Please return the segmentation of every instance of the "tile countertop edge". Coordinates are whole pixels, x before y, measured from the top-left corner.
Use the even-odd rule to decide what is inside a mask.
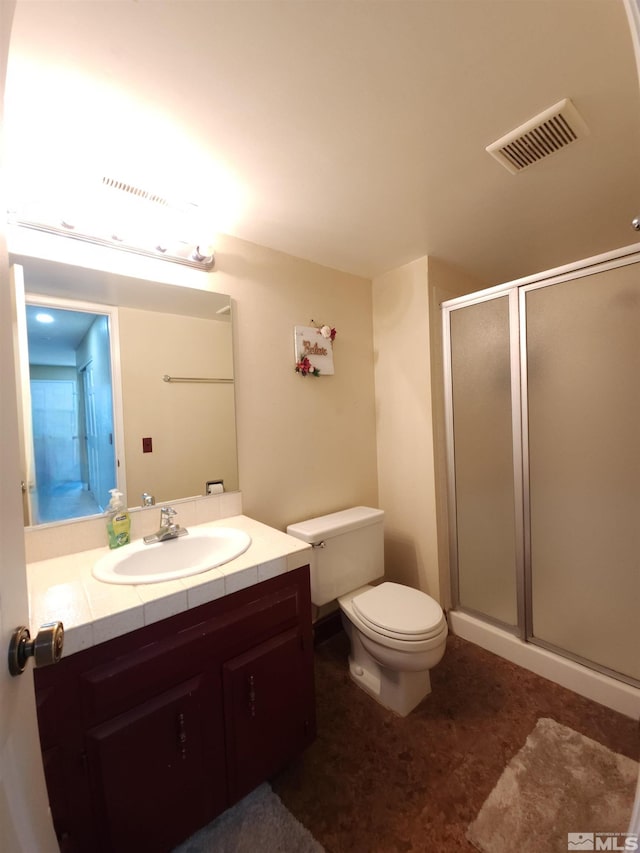
[[[251,536],[252,541],[248,550],[233,560],[214,569],[179,580],[141,585],[118,585],[99,582],[92,576],[92,568],[97,559],[109,552],[108,546],[27,564],[27,573],[31,627],[34,634],[45,621],[61,620],[65,629],[64,657],[170,616],[305,565],[310,562],[311,546],[289,535],[243,515],[239,515],[212,522],[190,526],[194,530],[214,527],[231,527],[243,530]]]

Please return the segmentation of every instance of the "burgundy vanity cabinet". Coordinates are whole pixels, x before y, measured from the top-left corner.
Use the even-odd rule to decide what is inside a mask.
[[[191,679],[123,714],[88,730],[85,736],[87,764],[95,822],[102,827],[100,841],[106,851],[163,850],[175,846],[225,808],[224,780],[215,778],[208,769],[221,764],[212,764],[213,751],[209,742],[206,676]]]
[[[56,666],[34,671],[41,743],[52,815],[62,853],[168,851],[274,773],[312,741],[315,735],[312,640],[308,568],[304,567],[70,656]]]
[[[229,793],[233,801],[240,799],[302,750],[312,735],[313,718],[307,713],[310,705],[309,687],[306,676],[307,664],[304,638],[299,628],[293,628],[226,662],[223,667],[223,684]]]

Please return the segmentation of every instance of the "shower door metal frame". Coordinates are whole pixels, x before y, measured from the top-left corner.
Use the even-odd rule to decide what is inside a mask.
[[[518,307],[518,289],[512,285],[504,285],[442,303],[443,323],[445,402],[445,426],[446,436],[449,536],[452,604],[454,608],[478,617],[525,639],[525,615],[523,501],[523,485],[522,432],[520,398],[520,372],[518,368],[520,355]],[[514,484],[514,530],[515,536],[516,626],[460,604],[459,591],[455,464],[453,394],[450,319],[451,312],[469,306],[508,297],[510,382],[512,425],[512,460]]]
[[[630,246],[450,300],[441,303],[443,328],[446,441],[450,570],[452,607],[515,634],[525,641],[604,674],[637,687],[640,683],[635,679],[533,636],[529,447],[527,357],[526,296],[531,291],[640,262],[640,243]],[[509,295],[509,306],[513,458],[515,505],[516,556],[514,569],[516,573],[517,623],[515,627],[461,604],[459,596],[454,433],[450,315],[453,310]]]
[[[633,246],[631,252],[624,250],[619,253],[612,253],[585,261],[583,266],[568,274],[550,277],[518,288],[519,310],[520,376],[522,423],[522,433],[524,536],[524,610],[525,641],[603,674],[636,687],[640,687],[640,681],[608,667],[581,656],[562,647],[535,636],[533,632],[533,578],[530,501],[529,411],[527,341],[527,317],[526,298],[530,292],[619,268],[640,263],[640,246]]]

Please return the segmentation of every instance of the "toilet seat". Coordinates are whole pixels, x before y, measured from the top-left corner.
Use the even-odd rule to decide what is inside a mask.
[[[371,631],[380,636],[402,641],[417,642],[431,639],[441,634],[446,623],[442,609],[434,599],[418,590],[391,582],[385,582],[353,597],[350,603],[358,617]]]

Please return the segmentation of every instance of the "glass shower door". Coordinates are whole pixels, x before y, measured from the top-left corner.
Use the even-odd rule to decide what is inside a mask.
[[[522,292],[526,314],[527,404],[530,553],[528,569],[530,638],[535,642],[568,652],[572,656],[640,680],[640,621],[637,614],[640,601],[640,269],[636,263]]]
[[[450,336],[449,347],[451,379],[448,406],[451,422],[449,426],[452,481],[450,485],[452,503],[450,515],[453,522],[451,549],[457,572],[457,601],[462,608],[488,617],[492,620],[511,627],[518,625],[518,562],[521,551],[521,515],[516,501],[520,500],[518,455],[520,450],[519,421],[514,425],[514,402],[519,416],[518,388],[512,377],[517,377],[517,298],[515,291],[450,310],[445,330]]]

